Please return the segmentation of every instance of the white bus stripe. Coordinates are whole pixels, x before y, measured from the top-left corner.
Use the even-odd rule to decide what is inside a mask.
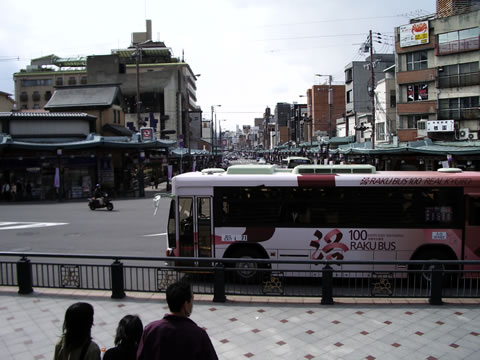
[[[36,222],[3,222],[1,223],[0,224],[0,230],[12,230],[21,229],[38,228],[55,226],[66,225],[70,223],[58,223]]]

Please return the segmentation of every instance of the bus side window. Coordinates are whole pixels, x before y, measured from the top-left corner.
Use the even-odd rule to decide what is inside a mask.
[[[469,205],[469,225],[478,226],[480,226],[480,198],[478,197],[470,197]]]

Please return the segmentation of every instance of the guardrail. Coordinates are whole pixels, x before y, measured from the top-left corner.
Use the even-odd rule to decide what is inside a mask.
[[[102,290],[112,290],[111,298],[124,298],[126,291],[149,292],[164,292],[170,283],[185,278],[192,284],[194,292],[200,294],[213,294],[213,302],[225,302],[228,295],[320,297],[322,305],[334,304],[333,297],[373,297],[428,298],[432,305],[442,304],[442,299],[446,297],[480,298],[480,261],[419,261],[339,261],[305,260],[294,261],[282,260],[148,257],[104,255],[0,252],[0,286],[17,286],[20,294],[31,294],[34,288],[60,288]]]

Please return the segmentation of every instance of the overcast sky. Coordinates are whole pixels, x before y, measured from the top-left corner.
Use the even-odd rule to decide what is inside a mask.
[[[305,103],[305,98],[301,98],[312,85],[326,82],[329,77],[316,77],[315,74],[333,75],[334,83],[343,84],[345,66],[352,61],[363,60],[365,55],[359,52],[360,44],[366,41],[369,30],[381,33],[386,42],[373,44],[377,53],[392,52],[394,27],[408,23],[410,18],[435,13],[435,0],[334,0],[145,0],[141,1],[123,0],[84,0],[80,2],[68,2],[57,0],[2,1],[2,22],[0,26],[0,91],[14,94],[13,73],[25,68],[32,58],[53,54],[62,57],[71,57],[110,53],[111,49],[129,47],[132,32],[145,32],[145,19],[152,19],[152,40],[160,40],[173,50],[174,55],[181,58],[182,52],[195,74],[201,74],[197,82],[197,104],[201,106],[205,117],[209,119],[211,105],[222,105],[217,111],[217,119],[222,120],[222,128],[234,129],[236,124],[253,124],[253,118],[262,116],[266,105],[273,110],[277,102],[294,102]]]

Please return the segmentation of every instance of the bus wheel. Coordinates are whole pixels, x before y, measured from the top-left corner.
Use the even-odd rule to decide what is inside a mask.
[[[250,283],[259,282],[261,273],[258,269],[260,268],[264,268],[267,266],[264,264],[259,264],[254,261],[250,262],[247,261],[243,262],[237,262],[232,265],[235,269],[234,273],[234,277],[238,282],[245,283]],[[233,254],[232,258],[245,259],[245,260],[252,259],[261,259],[262,257],[258,252],[252,249],[240,249]]]
[[[416,255],[412,260],[440,260],[438,261],[447,260],[457,260],[454,256],[450,255],[444,251],[440,249],[431,249],[426,251],[422,251]],[[411,269],[419,271],[420,273],[415,274],[418,280],[419,280],[425,284],[429,284],[431,281],[431,272],[435,266],[431,264],[412,265]],[[453,272],[444,273],[444,285],[453,284],[456,280],[458,274]],[[452,265],[447,265],[441,264],[441,270],[458,270],[458,266]]]

